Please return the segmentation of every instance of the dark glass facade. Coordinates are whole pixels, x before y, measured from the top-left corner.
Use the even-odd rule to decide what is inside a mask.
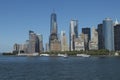
[[[98,48],[100,49],[104,49],[104,44],[103,31],[103,24],[98,24],[98,30],[97,28],[98,32]]]
[[[50,32],[51,34],[54,33],[58,34],[57,33],[57,17],[55,13],[52,13],[51,15],[51,19],[50,22],[51,20],[50,25],[51,23]]]
[[[82,28],[82,33],[87,34],[88,34],[88,41],[92,40],[91,39],[91,32],[90,28]]]
[[[104,21],[103,19],[103,34],[105,46],[105,50],[106,49],[110,51],[114,51],[114,34],[113,23],[112,19],[108,18],[107,17]]]
[[[115,51],[119,51],[120,49],[120,24],[119,24],[115,26],[114,27],[114,39]]]
[[[82,28],[82,32],[83,34],[87,34],[88,36],[88,42],[86,43],[85,44],[85,50],[89,50],[89,41],[91,40],[91,29],[89,28]]]

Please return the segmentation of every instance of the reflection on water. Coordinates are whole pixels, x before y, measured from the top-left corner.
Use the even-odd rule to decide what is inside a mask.
[[[120,80],[119,73],[120,75],[120,57],[106,57],[102,58],[96,57],[85,58],[79,57],[70,57],[66,58],[62,57],[20,57],[0,56],[0,80]]]

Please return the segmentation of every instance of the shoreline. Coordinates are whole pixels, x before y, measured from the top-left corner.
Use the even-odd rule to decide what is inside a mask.
[[[0,56],[9,56],[22,57],[63,57],[65,56],[52,55],[46,56],[34,55],[5,55],[1,54]],[[113,55],[91,55],[88,57],[102,57],[100,58],[109,57],[120,57],[120,55],[117,56]],[[83,56],[71,55],[67,55],[67,57],[81,57]]]

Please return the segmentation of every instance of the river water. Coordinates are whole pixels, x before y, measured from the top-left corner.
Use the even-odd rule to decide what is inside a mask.
[[[120,57],[91,57],[87,58],[77,57],[70,57],[66,58],[62,57],[26,57],[4,56],[0,56],[0,80],[120,80]]]

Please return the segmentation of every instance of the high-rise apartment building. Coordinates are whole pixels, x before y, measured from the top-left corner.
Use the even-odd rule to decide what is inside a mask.
[[[28,52],[31,53],[36,53],[36,49],[37,45],[36,47],[36,41],[37,37],[35,33],[33,31],[29,31],[29,43]]]
[[[113,23],[112,19],[108,18],[107,17],[104,21],[103,19],[103,35],[104,39],[105,49],[109,50],[110,51],[114,51],[114,34]]]
[[[91,39],[91,32],[90,28],[82,28],[82,32],[83,34],[87,34],[88,36],[88,42],[85,43],[85,50],[89,50],[89,42]]]
[[[34,31],[29,31],[29,40],[28,53],[32,53],[30,54],[35,53],[40,53],[40,47],[42,46],[42,49],[43,47],[42,45],[44,44],[41,42],[42,37],[41,39],[41,35],[38,35],[33,32]]]
[[[75,49],[75,39],[78,38],[78,20],[71,20],[70,23],[70,34],[69,32],[70,38],[70,44],[69,49],[70,51],[74,51]]]
[[[28,53],[38,53],[43,52],[43,36],[40,34],[37,35],[37,34],[32,31],[29,31],[29,40]]]
[[[68,51],[68,44],[66,35],[65,31],[61,31],[61,51]]]

